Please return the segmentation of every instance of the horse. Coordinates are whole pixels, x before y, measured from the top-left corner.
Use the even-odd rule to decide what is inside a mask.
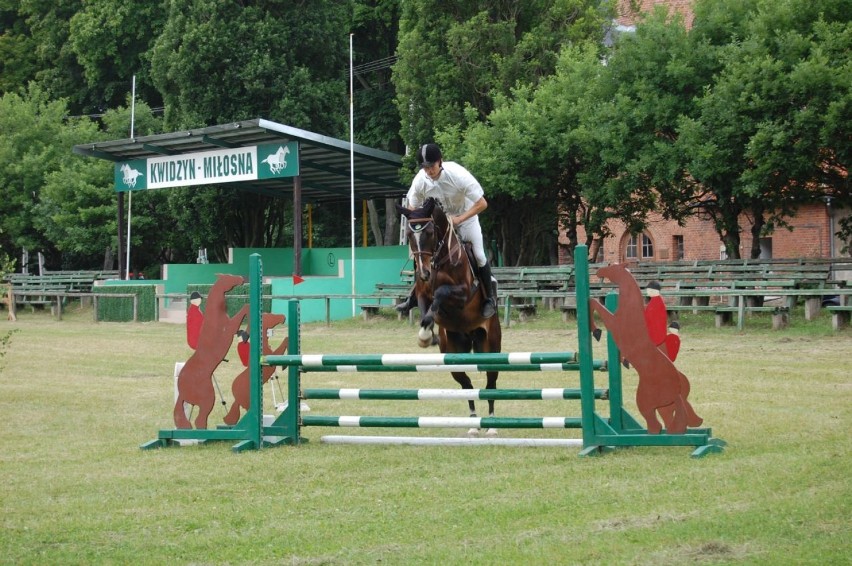
[[[424,348],[435,342],[435,325],[438,325],[437,342],[441,353],[496,353],[501,351],[502,337],[499,319],[496,315],[486,319],[481,316],[481,309],[486,296],[474,272],[475,263],[468,248],[458,238],[452,225],[438,201],[428,197],[421,207],[411,210],[397,205],[397,210],[408,219],[407,239],[416,264],[415,291],[421,315],[418,343]],[[464,371],[450,372],[462,389],[473,389],[472,381]],[[486,376],[486,389],[495,389],[499,371],[487,371]],[[470,417],[476,417],[475,402],[469,399]],[[494,416],[494,400],[488,400],[489,416]],[[496,429],[488,429],[487,435],[496,436]],[[478,429],[469,429],[468,434],[478,434]]]
[[[184,411],[184,402],[198,406],[199,413],[195,420],[196,429],[206,429],[208,417],[215,403],[215,393],[212,381],[214,371],[225,358],[232,344],[234,335],[248,314],[249,306],[245,305],[232,317],[228,317],[225,293],[237,286],[245,283],[244,277],[235,275],[219,274],[208,295],[196,350],[184,365],[179,374],[177,382],[178,394],[173,411],[175,426],[180,429],[193,428]]]
[[[232,392],[234,400],[229,411],[222,421],[229,425],[234,425],[238,422],[241,415],[241,409],[248,410],[250,403],[250,367],[246,367],[234,380],[232,384]],[[274,351],[269,345],[268,331],[285,321],[285,315],[267,313],[262,315],[262,331],[262,355],[282,355],[287,349],[290,338],[285,338]],[[275,372],[277,366],[269,366],[263,365],[261,374],[262,382],[264,385]]]
[[[594,313],[598,314],[613,337],[624,359],[628,359],[639,375],[636,397],[637,408],[645,419],[649,434],[659,434],[662,428],[656,416],[658,412],[662,418],[667,432],[677,434],[686,432],[687,426],[698,427],[703,421],[694,411],[687,399],[690,388],[689,382],[685,375],[677,369],[666,353],[655,345],[649,334],[644,315],[644,301],[641,290],[627,268],[621,264],[612,264],[597,270],[597,275],[618,285],[619,301],[615,313],[610,312],[598,299],[590,299],[590,324],[595,338],[599,340],[601,332],[594,323]]]
[[[123,176],[123,181],[128,187],[135,188],[138,176],[144,176],[143,173],[138,170],[132,168],[127,164],[121,164],[120,170]]]
[[[262,163],[265,163],[269,165],[271,174],[276,174],[287,167],[286,157],[290,152],[290,147],[279,146],[278,150],[274,153],[269,155],[267,158],[262,160]]]

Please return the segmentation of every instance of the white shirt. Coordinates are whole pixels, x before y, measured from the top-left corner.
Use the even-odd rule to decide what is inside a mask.
[[[478,200],[484,196],[484,192],[480,184],[472,174],[463,166],[455,162],[443,161],[441,172],[437,180],[431,179],[422,168],[416,175],[407,194],[409,208],[419,208],[427,198],[433,197],[441,202],[446,213],[452,216],[457,216],[469,210]],[[461,227],[473,221],[478,225],[477,215],[458,225]]]

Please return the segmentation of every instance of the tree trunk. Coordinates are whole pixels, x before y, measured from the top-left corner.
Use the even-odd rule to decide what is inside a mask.
[[[384,240],[379,223],[379,217],[374,198],[367,201],[369,221],[369,226],[374,238],[375,243],[377,246],[381,245]]]
[[[385,218],[384,245],[400,245],[399,226],[400,228],[400,216],[397,212],[395,206],[399,199],[391,198],[385,198]]]

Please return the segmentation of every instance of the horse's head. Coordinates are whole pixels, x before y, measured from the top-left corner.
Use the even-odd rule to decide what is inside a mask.
[[[435,224],[432,217],[436,202],[434,198],[429,198],[418,208],[413,210],[397,205],[397,210],[408,219],[408,225],[406,231],[406,237],[412,254],[414,258],[418,277],[425,282],[431,278],[430,263],[439,239]]]
[[[614,263],[601,268],[598,268],[596,272],[597,276],[601,278],[605,278],[617,284],[624,280],[626,275],[630,275],[629,271],[626,266],[626,265],[618,263]]]
[[[223,294],[231,290],[235,287],[246,283],[245,278],[239,275],[225,274],[217,274],[217,280],[212,287]],[[211,295],[213,294],[211,288]]]

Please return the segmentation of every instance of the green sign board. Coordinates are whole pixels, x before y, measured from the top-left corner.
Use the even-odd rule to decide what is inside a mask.
[[[114,185],[116,192],[210,184],[293,177],[299,174],[298,142],[261,145],[133,160],[116,163],[114,170]]]

